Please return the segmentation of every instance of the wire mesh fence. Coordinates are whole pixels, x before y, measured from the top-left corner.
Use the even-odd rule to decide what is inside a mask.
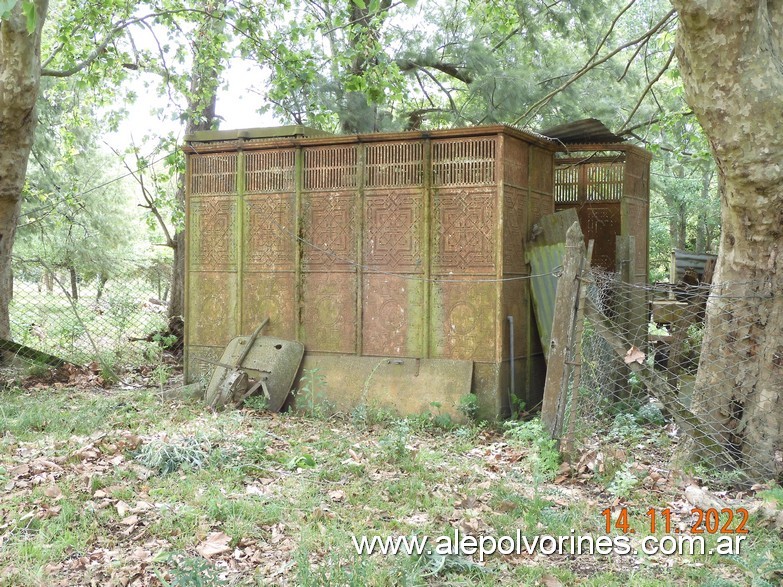
[[[0,341],[0,349],[36,361],[36,355],[25,349],[32,349],[78,365],[95,362],[116,371],[150,361],[150,354],[171,341],[162,340],[160,336],[171,335],[166,302],[170,279],[170,267],[139,265],[119,276],[108,279],[99,275],[86,278],[66,269],[54,269],[43,262],[14,259],[13,297],[9,309],[11,341]]]
[[[563,452],[574,458],[616,448],[629,428],[643,431],[633,441],[645,441],[644,427],[666,429],[670,434],[648,434],[657,443],[649,445],[650,452],[658,452],[676,468],[688,468],[709,476],[719,473],[725,479],[734,475],[737,481],[777,479],[783,471],[783,447],[776,445],[782,418],[779,414],[783,347],[774,343],[774,332],[765,331],[782,300],[764,284],[746,283],[654,285],[626,284],[615,274],[592,270],[582,274],[581,314],[571,343],[567,391],[561,399],[563,417],[556,430]]]

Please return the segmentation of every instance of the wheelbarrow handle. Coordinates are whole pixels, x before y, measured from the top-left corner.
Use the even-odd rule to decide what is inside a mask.
[[[263,320],[263,321],[250,336],[247,341],[245,349],[237,360],[234,368],[239,369],[242,365],[244,361],[249,353],[254,343],[261,331],[270,321],[269,316]]]

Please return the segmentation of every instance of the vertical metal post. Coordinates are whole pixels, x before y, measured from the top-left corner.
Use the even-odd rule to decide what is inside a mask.
[[[185,185],[184,202],[185,224],[184,228],[185,232],[182,241],[185,250],[179,253],[184,254],[184,300],[183,311],[185,320],[184,324],[183,343],[183,358],[184,364],[183,371],[185,385],[192,381],[193,375],[190,370],[189,359],[190,361],[190,330],[192,321],[189,309],[190,273],[191,269],[190,258],[190,233],[191,235],[190,208],[191,178],[192,168],[191,158],[192,154],[186,151],[185,156]]]
[[[355,201],[356,225],[356,260],[355,264],[356,280],[356,321],[355,344],[355,354],[361,355],[363,347],[363,253],[364,227],[364,196],[366,177],[366,146],[360,142],[357,146],[357,188]]]
[[[525,335],[526,346],[525,355],[525,389],[526,401],[530,401],[531,395],[533,373],[532,375],[533,363],[532,357],[534,313],[533,306],[531,280],[529,279],[525,281],[526,294]],[[526,240],[530,237],[533,221],[531,217],[532,213],[532,181],[531,177],[533,172],[533,145],[529,144],[527,146],[528,161],[527,170],[527,208],[525,234]]]
[[[431,280],[432,270],[432,212],[435,195],[432,185],[432,147],[430,138],[425,138],[422,147],[422,160],[423,181],[422,190],[423,212],[423,223],[422,254],[424,262],[423,267],[424,274],[423,289],[422,344],[421,355],[425,358],[431,357],[432,297],[432,284]]]
[[[246,168],[246,159],[241,140],[237,149],[236,180],[236,187],[237,193],[236,200],[237,238],[239,242],[235,243],[237,254],[236,321],[235,332],[239,335],[243,334],[242,331],[244,319],[244,305],[243,301],[244,279],[245,241],[246,235],[244,218],[245,212]]]
[[[510,373],[509,398],[509,406],[513,411],[513,402],[512,398],[516,396],[516,391],[515,378],[516,374],[515,369],[515,349],[514,340],[515,334],[514,323],[514,319],[513,315],[508,315],[507,318],[509,325],[509,351]]]
[[[303,248],[301,239],[303,230],[303,219],[302,196],[304,181],[304,154],[302,146],[297,146],[295,152],[294,175],[295,193],[294,216],[294,232],[295,236],[294,263],[295,276],[294,285],[294,299],[295,336],[298,342],[303,340],[302,314],[303,296],[303,274],[302,270],[303,256]]]

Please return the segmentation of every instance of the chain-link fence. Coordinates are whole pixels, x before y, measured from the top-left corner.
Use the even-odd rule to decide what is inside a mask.
[[[9,310],[12,341],[0,341],[0,349],[33,361],[47,361],[45,356],[36,357],[34,350],[76,364],[99,363],[102,367],[117,371],[150,361],[161,345],[175,342],[164,338],[172,335],[167,303],[170,284],[170,264],[140,264],[114,277],[98,276],[86,277],[68,269],[50,267],[43,261],[14,259],[13,297]]]
[[[779,398],[783,347],[773,339],[780,333],[770,330],[780,311],[775,311],[781,300],[766,284],[747,283],[642,285],[625,283],[615,274],[594,270],[582,273],[580,298],[575,304],[577,318],[569,349],[566,392],[560,397],[560,418],[554,429],[564,451],[573,459],[616,449],[628,439],[647,448],[668,465],[694,469],[708,475],[718,472],[725,478],[765,480],[778,478],[783,470],[783,447],[777,446],[781,422]]]

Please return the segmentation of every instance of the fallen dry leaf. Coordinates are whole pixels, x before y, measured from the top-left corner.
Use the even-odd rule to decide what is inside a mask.
[[[337,502],[341,502],[345,500],[346,496],[345,492],[342,490],[333,490],[328,492],[328,497],[333,501]]]
[[[230,549],[229,545],[231,538],[223,532],[211,532],[206,538],[196,549],[199,554],[205,558],[209,559],[213,556],[229,551]]]
[[[635,346],[632,346],[626,353],[624,360],[625,364],[630,364],[636,361],[638,364],[642,364],[646,356],[645,353]]]
[[[545,587],[563,587],[563,583],[556,577],[550,574],[544,574],[541,579],[542,583]]]
[[[54,499],[58,499],[62,498],[62,492],[56,484],[54,484],[49,486],[44,489],[44,495],[50,498]]]

